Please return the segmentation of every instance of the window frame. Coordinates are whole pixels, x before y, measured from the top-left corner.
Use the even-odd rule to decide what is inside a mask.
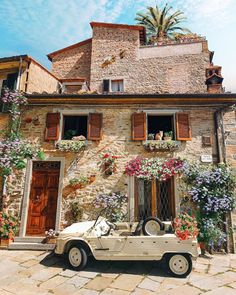
[[[125,92],[124,81],[124,79],[110,79],[110,85],[109,86],[110,90],[109,88],[110,91],[108,92],[115,93],[121,93]],[[123,91],[112,91],[112,82],[115,83],[113,82],[118,82],[121,81],[123,82]]]
[[[124,93],[125,91],[126,85],[125,78],[121,76],[117,76],[119,77],[110,77],[108,78],[104,77],[102,82],[103,83],[104,80],[109,80],[109,89],[108,93]],[[123,81],[123,91],[115,92],[112,91],[112,81],[120,81],[118,80],[122,81],[121,80]],[[102,84],[102,88],[103,88],[103,84]],[[104,92],[103,89],[101,90]]]
[[[75,116],[77,117],[82,116],[86,116],[87,118],[87,129],[86,140],[88,140],[88,136],[89,120],[89,113],[87,114],[83,114],[79,113],[81,114],[61,114],[62,128],[60,128],[59,140],[66,140],[68,139],[63,139],[64,135],[65,121],[65,117],[70,117]]]
[[[172,116],[173,118],[173,131],[172,129],[174,137],[173,141],[174,140],[178,140],[175,138],[177,138],[177,134],[176,117],[176,113],[178,113],[178,111],[168,112],[170,111],[166,112],[162,110],[158,111],[159,110],[154,110],[156,111],[148,112],[147,110],[146,115],[146,137],[148,141],[148,116]]]

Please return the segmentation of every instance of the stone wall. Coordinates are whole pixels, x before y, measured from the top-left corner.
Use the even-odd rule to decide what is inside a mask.
[[[36,63],[32,61],[31,60],[29,67],[28,71],[29,71],[28,77],[27,88],[27,93],[31,93],[36,92],[40,93],[45,92],[52,93],[57,91],[58,87],[58,80],[45,70]],[[22,77],[23,82],[25,80],[26,82],[26,78],[27,77]],[[26,72],[25,70],[24,75],[26,76]]]
[[[91,85],[91,89],[102,91],[102,83],[103,79],[108,79],[123,78],[125,85],[125,92],[130,93],[173,93],[178,92],[182,93],[189,92],[206,92],[205,77],[205,70],[209,63],[209,53],[203,49],[202,43],[187,44],[179,45],[170,45],[158,48],[148,47],[144,48],[139,46],[139,32],[126,29],[114,28],[94,27],[92,43]],[[103,68],[104,62],[109,58],[113,58],[113,62],[109,64]]]
[[[83,45],[67,50],[63,52],[59,53],[52,58],[52,71],[57,77],[62,78],[74,78],[85,77],[88,82],[90,81],[90,77],[91,55],[91,41]]]
[[[175,157],[180,156],[192,160],[199,160],[201,154],[212,154],[215,158],[215,141],[212,147],[202,148],[202,135],[213,135],[214,131],[213,116],[214,109],[207,109],[203,107],[195,108],[174,107],[174,110],[189,112],[191,117],[192,137],[192,141],[182,142],[180,150],[173,152],[149,152],[144,149],[141,141],[131,141],[131,114],[143,106],[99,106],[93,107],[93,111],[99,112],[103,112],[103,138],[100,142],[91,141],[85,150],[78,153],[59,152],[55,147],[54,142],[44,142],[44,136],[46,116],[47,112],[64,111],[73,110],[74,113],[85,113],[91,111],[91,106],[70,106],[46,107],[40,106],[36,107],[28,106],[28,110],[24,114],[25,117],[38,117],[40,124],[37,126],[31,123],[25,123],[22,127],[22,133],[25,138],[39,141],[42,145],[47,157],[59,157],[65,159],[65,164],[63,184],[62,218],[61,223],[63,226],[64,221],[68,219],[71,203],[77,201],[86,209],[82,219],[88,218],[89,205],[96,195],[100,193],[108,193],[114,191],[128,192],[128,178],[124,173],[125,165],[127,161],[139,155],[146,157]],[[11,196],[11,210],[21,212],[20,207],[23,194],[25,174],[24,170],[22,174],[16,175],[8,187],[8,192]],[[107,151],[118,156],[117,163],[117,172],[110,176],[105,177],[99,169],[100,156]],[[74,191],[69,188],[69,179],[75,177],[79,174],[88,174],[96,173],[96,181],[82,189]],[[156,109],[168,108],[160,105],[145,105],[145,108]],[[170,112],[173,107],[169,107]]]

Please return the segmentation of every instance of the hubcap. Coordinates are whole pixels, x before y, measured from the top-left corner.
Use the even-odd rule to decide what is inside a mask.
[[[180,255],[175,255],[173,256],[172,256],[169,262],[169,266],[172,272],[178,275],[182,275],[186,273],[188,271],[189,265],[188,261],[184,256]]]
[[[159,232],[157,231],[160,231],[160,227],[158,223],[155,221],[151,220],[147,222],[145,226],[146,233],[150,235],[155,235]]]
[[[75,267],[81,266],[80,265],[82,261],[82,257],[81,252],[78,248],[74,247],[75,248],[71,248],[69,254],[69,260],[71,265]]]

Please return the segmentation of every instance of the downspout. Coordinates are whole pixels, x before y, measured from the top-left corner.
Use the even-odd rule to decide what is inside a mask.
[[[232,106],[233,108],[236,104],[235,104],[219,109],[214,112],[214,124],[215,126],[216,144],[218,163],[225,163],[225,165],[227,161],[226,156],[227,158],[226,151],[226,144],[225,135],[224,120],[223,113],[226,113],[232,111]],[[227,233],[229,232],[229,228],[228,224],[232,224],[232,212],[230,212],[228,216],[226,214],[225,217],[225,232]],[[230,252],[229,245],[230,239],[228,235],[227,236],[226,252],[228,253]],[[219,131],[219,127],[221,127],[222,142],[222,151],[220,147]],[[233,249],[233,253],[235,253],[235,243],[233,233],[231,236]],[[221,122],[221,126],[219,124],[219,115]]]

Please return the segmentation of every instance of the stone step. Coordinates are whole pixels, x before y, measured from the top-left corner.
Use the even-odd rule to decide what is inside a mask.
[[[42,243],[42,241],[46,238],[44,237],[32,237],[26,236],[24,237],[14,237],[14,242],[25,243]]]
[[[8,250],[39,250],[50,251],[54,250],[55,246],[55,244],[50,244],[34,243],[26,242],[28,243],[20,242],[14,242],[9,245]]]

